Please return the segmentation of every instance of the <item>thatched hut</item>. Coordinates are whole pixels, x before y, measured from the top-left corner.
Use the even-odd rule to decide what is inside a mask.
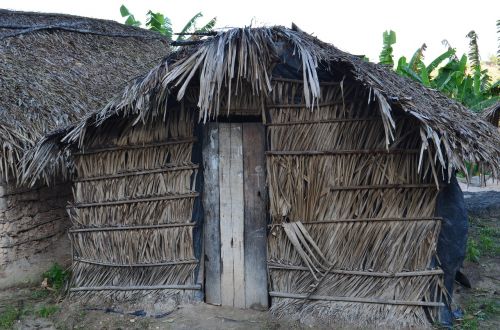
[[[465,161],[483,161],[500,170],[500,142],[493,128],[461,105],[434,91],[401,77],[387,69],[340,50],[296,29],[276,27],[231,29],[197,41],[171,54],[145,75],[135,80],[109,103],[76,124],[47,135],[25,159],[24,181],[49,177],[61,169],[74,178],[74,201],[70,208],[73,261],[72,294],[83,299],[104,298],[120,299],[165,294],[181,301],[202,292],[206,302],[245,308],[270,308],[274,315],[376,325],[387,324],[429,326],[447,302],[442,271],[434,258],[443,216],[450,224],[456,219],[436,211],[436,198]]]
[[[19,160],[46,133],[59,126],[69,124],[81,118],[91,110],[103,107],[112,96],[125,87],[129,80],[147,71],[167,53],[169,42],[158,34],[112,22],[64,15],[16,12],[0,10],[0,221],[0,287],[28,279],[34,279],[54,261],[68,262],[69,246],[65,233],[69,223],[65,209],[67,201],[71,199],[71,185],[59,177],[50,188],[40,181],[30,188],[18,184],[21,171]]]
[[[500,102],[498,102],[485,109],[481,114],[484,120],[488,121],[489,122],[500,129]]]

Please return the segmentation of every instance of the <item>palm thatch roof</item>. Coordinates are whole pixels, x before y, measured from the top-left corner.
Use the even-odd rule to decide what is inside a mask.
[[[131,79],[153,67],[168,51],[169,40],[159,34],[110,21],[65,15],[23,12],[0,10],[0,177],[4,180],[16,179],[19,175],[18,163],[25,151],[33,147],[44,134],[62,125],[67,125],[76,121],[90,111],[102,108],[111,97],[126,86]]]
[[[481,112],[481,117],[495,126],[500,127],[500,102],[498,102],[487,108]]]
[[[71,147],[82,146],[87,130],[101,125],[112,117],[132,117],[137,122],[147,122],[153,118],[163,118],[169,99],[183,100],[195,93],[194,101],[199,109],[199,120],[206,121],[224,111],[229,111],[231,100],[245,97],[263,99],[271,93],[273,78],[294,75],[303,80],[304,96],[308,107],[313,111],[320,98],[320,81],[335,81],[341,85],[351,83],[363,85],[369,92],[368,102],[376,102],[384,124],[387,146],[392,143],[395,124],[393,117],[396,111],[416,118],[421,126],[421,156],[428,149],[450,174],[454,168],[464,168],[464,162],[483,161],[490,164],[495,173],[500,169],[500,138],[492,126],[457,102],[436,91],[398,75],[388,68],[366,61],[361,57],[344,52],[335,47],[299,30],[276,26],[256,28],[237,28],[219,32],[216,36],[204,39],[195,45],[186,47],[166,58],[146,75],[138,78],[113,99],[107,106],[90,114],[77,124],[47,135],[25,159],[24,181],[32,181],[40,177],[48,178],[55,173],[66,173],[67,164],[65,155]]]

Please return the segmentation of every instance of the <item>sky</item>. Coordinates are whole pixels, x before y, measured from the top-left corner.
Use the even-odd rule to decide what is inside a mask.
[[[397,35],[397,42],[393,47],[396,58],[402,55],[411,57],[415,50],[425,42],[427,46],[426,59],[431,60],[447,49],[441,43],[444,38],[461,54],[467,52],[469,42],[465,34],[474,29],[479,37],[478,43],[482,59],[486,60],[497,51],[498,44],[496,30],[496,20],[500,19],[500,0],[476,0],[470,3],[458,0],[420,0],[416,1],[374,0],[327,1],[307,0],[294,1],[252,0],[247,1],[207,0],[84,0],[0,0],[0,8],[27,11],[62,13],[113,20],[123,22],[119,9],[122,4],[126,5],[139,21],[145,22],[145,15],[148,10],[162,13],[171,18],[174,29],[178,31],[196,12],[201,12],[205,15],[201,22],[216,16],[218,20],[217,28],[248,26],[281,25],[289,27],[293,21],[303,30],[350,53],[368,56],[371,61],[377,61],[381,47],[383,31],[393,29]]]

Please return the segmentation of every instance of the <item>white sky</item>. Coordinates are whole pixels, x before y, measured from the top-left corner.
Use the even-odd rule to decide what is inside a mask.
[[[394,47],[396,57],[403,55],[410,57],[424,41],[427,45],[426,59],[432,59],[444,51],[441,41],[446,38],[459,54],[467,52],[468,42],[465,36],[471,30],[475,30],[479,36],[479,46],[482,58],[486,60],[497,51],[496,19],[500,19],[500,0],[476,0],[469,2],[458,0],[423,0],[413,1],[379,0],[322,1],[314,0],[288,1],[254,0],[241,1],[233,0],[177,0],[76,0],[0,0],[0,8],[18,10],[63,13],[114,20],[120,22],[124,21],[119,12],[120,4],[125,4],[136,18],[144,22],[146,13],[149,9],[163,13],[172,19],[174,30],[179,30],[196,13],[201,11],[206,19],[217,16],[218,20],[217,27],[238,27],[248,25],[283,25],[289,27],[292,21],[305,31],[350,53],[367,55],[372,61],[378,61],[383,31],[391,29],[397,32],[397,42]]]

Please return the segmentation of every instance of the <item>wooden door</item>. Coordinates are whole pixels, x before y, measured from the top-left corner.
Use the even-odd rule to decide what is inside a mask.
[[[204,178],[203,200],[205,212],[204,243],[205,257],[205,294],[207,303],[242,308],[267,309],[268,303],[266,257],[267,196],[265,184],[265,130],[261,123],[211,123],[206,125],[203,144]]]

